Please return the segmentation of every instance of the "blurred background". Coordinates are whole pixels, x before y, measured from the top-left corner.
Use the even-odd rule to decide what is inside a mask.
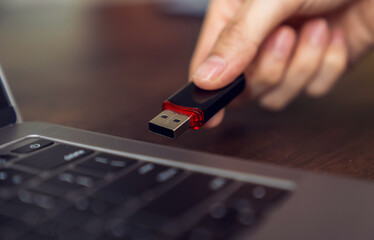
[[[134,104],[127,106],[124,102],[140,100],[135,98],[109,99],[115,92],[119,92],[122,97],[129,91],[140,91],[139,86],[162,85],[157,76],[161,74],[167,76],[168,64],[177,61],[183,69],[183,75],[178,76],[179,83],[186,81],[188,62],[199,27],[199,22],[208,1],[202,0],[164,0],[158,1],[128,0],[0,0],[0,60],[18,101],[25,120],[38,120],[59,123],[97,130],[98,115],[104,114],[109,118],[123,118],[122,114],[129,113],[128,107],[136,108]],[[180,50],[180,46],[187,46],[186,50],[172,52],[168,49]],[[83,114],[88,121],[84,124],[79,122]],[[185,26],[183,18],[188,18],[192,24]],[[141,85],[132,86],[131,82],[142,81]],[[123,111],[113,111],[117,106],[124,107]],[[193,29],[194,34],[186,39],[182,37],[189,35]],[[171,92],[166,91],[162,96],[167,97]],[[85,113],[81,112],[81,106],[85,106]],[[116,82],[112,88],[108,82]],[[101,86],[110,87],[106,91]],[[182,86],[176,82],[177,87]]]
[[[240,109],[230,109],[223,124],[218,128],[210,130],[190,131],[174,141],[156,136],[148,131],[148,121],[161,111],[161,103],[187,81],[189,63],[201,25],[207,0],[4,0],[0,0],[0,59],[25,121],[42,121],[144,141],[221,154],[275,164],[369,179],[374,179],[374,93],[374,54],[368,55],[343,78],[331,94],[319,100],[302,97],[298,98],[287,110],[280,113],[272,113],[259,108],[255,101]]]

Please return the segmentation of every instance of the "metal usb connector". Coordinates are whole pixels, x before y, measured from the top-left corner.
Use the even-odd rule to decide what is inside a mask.
[[[178,136],[185,131],[190,128],[190,116],[186,115],[180,114],[176,112],[168,110],[165,110],[159,114],[149,122],[149,128],[151,131],[167,137],[174,138]]]

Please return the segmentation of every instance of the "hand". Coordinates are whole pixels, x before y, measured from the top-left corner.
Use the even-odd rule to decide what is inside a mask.
[[[247,81],[246,98],[257,99],[263,107],[272,110],[281,110],[292,100],[304,90],[311,96],[318,97],[326,94],[345,71],[349,62],[353,63],[374,44],[374,0],[211,0],[210,4],[190,67],[191,79],[195,84],[204,89],[211,90],[218,89],[227,85],[244,71]],[[224,114],[222,110],[206,124],[209,128],[218,125],[222,120]]]

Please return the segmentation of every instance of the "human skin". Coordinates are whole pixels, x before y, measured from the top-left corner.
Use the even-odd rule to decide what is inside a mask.
[[[277,111],[284,109],[287,105],[301,93],[305,92],[312,97],[320,97],[328,93],[350,64],[356,63],[360,57],[374,45],[374,0],[221,0],[211,0],[190,66],[190,80],[203,89],[212,90],[224,87],[244,71],[247,81],[247,87],[240,100],[257,99],[261,106],[267,109]],[[205,126],[210,127],[216,126],[222,121],[224,114],[224,109],[209,121]]]

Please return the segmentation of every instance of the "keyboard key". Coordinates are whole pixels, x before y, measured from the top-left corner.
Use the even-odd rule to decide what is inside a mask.
[[[269,187],[261,186],[247,183],[237,190],[231,197],[231,199],[237,199],[234,201],[240,202],[241,204],[245,203],[250,205],[257,210],[265,211],[276,204],[276,203],[280,201],[286,196],[288,192],[284,190]]]
[[[76,166],[77,169],[102,176],[103,176],[109,173],[114,173],[124,169],[136,162],[134,159],[107,154],[100,154],[96,156],[81,163]]]
[[[13,199],[11,200],[6,202],[1,205],[0,210],[0,215],[8,216],[13,218],[20,219],[21,219],[23,213],[29,209],[29,205],[23,203],[18,201],[18,199]]]
[[[138,198],[140,197],[144,197],[143,193],[147,190],[153,189],[160,186],[164,183],[169,182],[183,172],[177,169],[151,163],[149,163],[139,167],[125,176],[114,182],[108,185],[99,191],[94,195],[97,198],[105,200],[109,202],[113,202],[118,204],[122,203],[128,199],[132,197]],[[152,200],[152,195],[150,191],[148,191],[148,200]]]
[[[142,228],[143,227],[130,226],[131,231],[130,229],[129,238],[127,239],[138,240],[170,240],[174,239],[174,238],[164,235],[163,235],[156,231],[154,231],[150,229]]]
[[[56,240],[55,238],[41,235],[34,232],[29,232],[31,233],[26,233],[28,234],[23,235],[19,238],[16,239],[18,240]]]
[[[240,231],[244,229],[248,229],[250,227],[254,227],[258,221],[254,211],[250,209],[246,209],[238,210],[225,205],[220,206],[216,206],[217,209],[211,209],[211,212],[198,223],[188,234],[192,240],[198,235],[209,235],[213,239],[226,239],[234,235]]]
[[[34,239],[38,239],[63,240],[70,240],[77,239],[84,240],[97,239],[92,236],[91,236],[80,229],[76,227],[64,225],[64,224],[57,222],[53,220],[49,220],[39,226],[31,233],[28,233],[31,235],[25,235],[24,238],[25,239],[29,240],[28,236],[37,237]]]
[[[60,234],[58,239],[65,240],[95,240],[98,238],[94,236],[81,229],[77,228],[75,228]]]
[[[116,207],[117,205],[98,199],[90,198],[82,198],[75,202],[74,207],[76,210],[81,211],[87,212],[92,214],[99,215],[106,213]]]
[[[6,154],[1,154],[0,157],[0,166],[7,164],[9,162],[17,156]]]
[[[18,220],[13,219],[7,216],[1,215],[0,216],[0,238],[1,240],[14,239],[18,236],[19,236],[28,230],[29,228],[26,224]]]
[[[42,209],[47,210],[61,209],[66,205],[64,200],[61,199],[50,195],[30,190],[20,190],[18,193],[18,200],[24,203],[33,205]]]
[[[139,212],[134,215],[129,222],[134,222],[139,225],[148,227],[153,229],[157,229],[167,222],[172,220],[178,217],[197,204],[206,198],[222,189],[229,184],[229,180],[223,178],[200,174],[193,174],[176,186],[171,190],[156,200]]]
[[[195,228],[190,231],[182,235],[181,237],[177,238],[177,240],[223,240],[223,239],[213,235],[215,234],[213,233],[208,229],[204,228]]]
[[[103,215],[114,208],[115,208],[115,205],[105,202],[101,200],[89,198],[82,198],[76,202],[74,206],[65,211],[56,218],[56,221],[63,223],[70,226],[76,226],[81,225],[94,217]]]
[[[55,220],[61,223],[71,226],[77,226],[82,224],[90,220],[90,219],[95,216],[92,214],[86,213],[88,212],[79,211],[73,208],[66,210],[62,213],[62,214],[55,218]]]
[[[6,223],[7,222],[11,221],[12,219],[10,217],[6,216],[0,215],[0,226]]]
[[[37,187],[38,190],[52,194],[57,195],[64,195],[72,191],[79,191],[90,188],[94,186],[100,181],[100,178],[84,174],[79,173],[74,171],[66,171],[57,175],[57,176],[42,183]]]
[[[86,223],[79,227],[88,233],[95,236],[100,236],[105,232],[106,224],[106,223],[110,217],[110,216],[105,215],[107,216],[93,217]]]
[[[129,236],[130,235],[131,227],[126,224],[122,219],[110,219],[106,224],[105,228],[106,232],[104,236],[101,238],[106,239],[111,239],[109,238],[116,239],[123,239]]]
[[[121,239],[142,240],[172,240],[173,238],[166,236],[162,235],[159,233],[155,231],[137,226],[129,225],[127,223],[120,219],[112,219],[107,223],[105,227],[106,233],[98,239],[103,240]]]
[[[34,177],[34,175],[26,172],[14,169],[0,169],[0,188],[7,188],[22,184],[23,183],[27,180],[33,177]]]
[[[226,239],[233,236],[241,231],[253,228],[262,220],[264,211],[268,210],[271,207],[287,193],[286,191],[278,189],[255,185],[247,183],[241,187],[222,203],[216,203],[211,206],[209,214],[199,221],[194,228],[180,239],[199,239],[197,235],[209,235],[210,239]]]
[[[13,152],[23,154],[32,152],[43,148],[49,146],[53,144],[53,142],[48,140],[47,140],[42,139],[35,141],[29,144],[27,144],[23,146],[12,151]]]
[[[86,156],[93,153],[93,151],[73,146],[65,145],[57,145],[46,150],[40,153],[27,158],[16,163],[19,164],[31,167],[42,170],[48,170],[56,168],[62,165],[73,161]]]
[[[35,228],[32,234],[37,236],[40,237],[44,237],[50,239],[58,239],[58,236],[72,229],[72,227],[67,226],[54,220],[47,220]],[[24,239],[29,239],[25,237]]]
[[[0,214],[1,214],[17,219],[21,220],[30,224],[36,224],[42,221],[47,217],[53,215],[62,210],[67,208],[70,204],[65,200],[42,193],[30,190],[20,190],[18,193],[18,197],[10,200],[2,204],[0,208]]]

